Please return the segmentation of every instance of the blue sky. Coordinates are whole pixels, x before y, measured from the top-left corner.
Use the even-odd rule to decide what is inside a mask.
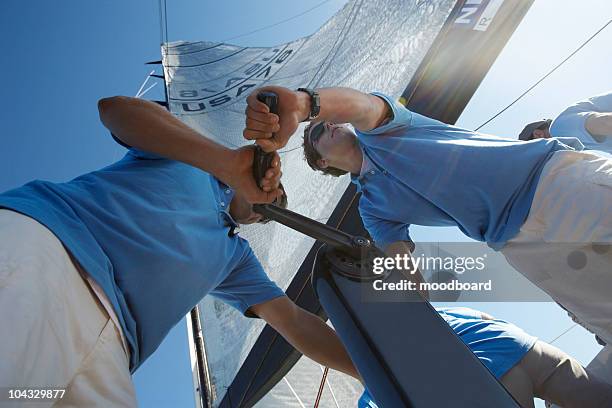
[[[157,1],[127,1],[111,0],[92,2],[69,0],[58,2],[29,2],[5,0],[0,15],[0,30],[4,45],[1,72],[3,81],[0,119],[2,126],[0,157],[0,192],[37,178],[64,182],[82,173],[99,168],[121,157],[123,149],[114,143],[98,120],[96,103],[99,98],[117,94],[134,95],[145,76],[153,68],[142,63],[159,59],[160,26]],[[473,128],[488,119],[562,59],[612,17],[612,4],[605,0],[586,0],[579,2],[560,2],[552,0],[537,0],[521,26],[501,55],[459,121],[460,125]],[[344,0],[287,2],[269,0],[254,2],[230,0],[219,2],[185,0],[168,5],[168,39],[173,40],[224,40],[274,23],[321,4],[313,10],[289,22],[231,41],[243,45],[273,45],[310,34],[344,4]],[[610,89],[612,27],[608,28],[588,46],[515,106],[482,130],[501,135],[516,135],[525,122],[553,116],[572,102]],[[134,377],[141,405],[146,407],[191,406],[193,399],[187,353],[185,323],[181,322],[171,333],[159,350]],[[545,340],[553,339],[573,324],[554,304],[501,304],[475,305],[492,314],[512,321]],[[580,328],[574,328],[555,343],[586,363],[598,350],[590,335]],[[455,230],[418,228],[412,233],[416,240],[429,241],[464,240]],[[152,90],[150,96],[159,96],[161,84]]]

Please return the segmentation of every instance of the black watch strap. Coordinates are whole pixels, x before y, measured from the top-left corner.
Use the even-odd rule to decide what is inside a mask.
[[[310,109],[309,116],[303,121],[312,120],[319,116],[320,110],[320,99],[318,93],[312,89],[306,88],[299,88],[296,90],[307,93],[310,97],[311,104],[310,105]]]

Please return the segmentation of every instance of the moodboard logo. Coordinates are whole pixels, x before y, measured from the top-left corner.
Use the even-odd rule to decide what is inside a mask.
[[[588,264],[588,257],[586,252],[582,250],[574,250],[569,253],[567,257],[567,263],[569,267],[575,270],[581,270],[585,268]],[[598,255],[604,255],[612,251],[612,244],[604,243],[592,243],[591,247],[594,253]]]

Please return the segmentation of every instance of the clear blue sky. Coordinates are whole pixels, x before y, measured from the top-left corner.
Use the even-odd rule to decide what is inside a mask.
[[[154,68],[143,63],[160,59],[160,36],[158,0],[119,0],[89,1],[65,0],[57,2],[4,0],[0,14],[0,31],[4,46],[0,71],[3,80],[0,118],[2,129],[0,155],[0,192],[15,187],[36,178],[54,181],[64,181],[106,165],[122,156],[124,149],[117,145],[99,122],[96,103],[102,97],[114,95],[134,95],[147,74]],[[275,1],[225,1],[221,2],[186,0],[178,2],[168,1],[168,39],[173,40],[223,40],[287,18],[317,5],[322,1],[304,0],[298,3]],[[187,348],[186,327],[183,320],[171,333],[154,356],[144,363],[134,377],[139,401],[142,407],[193,407],[193,393]],[[311,34],[343,5],[344,1],[331,0],[296,20],[251,36],[236,39],[236,43],[247,45],[273,45]],[[146,96],[161,97],[161,82]]]
[[[0,157],[0,191],[15,187],[35,178],[63,181],[103,166],[122,156],[124,150],[114,143],[98,120],[96,102],[101,97],[119,94],[133,95],[151,68],[142,63],[160,59],[158,1],[130,1],[108,0],[95,2],[71,0],[32,3],[15,0],[5,0],[0,15],[0,31],[3,41],[1,76],[3,80],[0,119],[2,126]],[[538,0],[498,60],[458,123],[469,128],[477,126],[515,97],[565,56],[612,16],[612,4],[605,0],[588,0],[577,2]],[[499,135],[515,135],[525,122],[553,115],[575,100],[611,89],[612,55],[609,51],[612,34],[610,27],[571,61],[505,114],[482,130]],[[290,17],[315,6],[322,1],[304,0],[300,2],[267,1],[249,2],[230,0],[219,2],[186,0],[168,3],[168,39],[173,40],[224,40]],[[171,333],[159,350],[134,376],[140,404],[147,407],[192,406],[193,400],[186,344],[185,323],[181,322]],[[490,313],[513,321],[544,340],[551,340],[572,324],[554,304],[475,304]],[[331,0],[295,20],[231,41],[243,45],[273,45],[312,33],[343,4],[344,0]],[[582,328],[575,328],[555,343],[586,363],[599,349]],[[423,228],[413,232],[415,239],[439,241],[464,239],[455,231]],[[161,83],[149,95],[159,97]]]

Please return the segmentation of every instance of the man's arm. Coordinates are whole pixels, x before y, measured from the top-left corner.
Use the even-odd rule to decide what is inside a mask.
[[[342,372],[362,381],[347,352],[334,330],[326,324],[323,320],[299,307],[288,298],[284,296],[251,307],[250,310],[269,324],[291,344],[304,355],[321,364]]]
[[[155,103],[141,99],[121,96],[100,99],[98,106],[101,121],[114,135],[127,145],[171,159],[183,162],[199,168],[213,175],[225,183],[241,191],[250,202],[271,202],[283,193],[277,188],[280,176],[279,159],[277,155],[270,170],[266,174],[263,184],[265,192],[258,188],[252,176],[253,148],[246,148],[235,150],[229,149],[205,137],[189,127],[165,109]]]
[[[376,96],[348,88],[326,88],[317,90],[320,96],[321,109],[317,121],[326,121],[334,123],[350,123],[357,129],[361,131],[368,131],[378,127],[383,120],[389,115],[390,109],[384,100]],[[300,102],[302,119],[307,118],[310,110],[310,98],[305,92],[297,92]]]
[[[286,145],[290,137],[296,130],[300,122],[308,118],[310,110],[310,98],[307,93],[276,86],[269,86],[254,90],[247,99],[246,120],[246,127],[243,133],[244,137],[249,140],[255,140],[266,151],[276,150]],[[352,89],[339,88],[316,89],[320,96],[320,111],[317,121],[326,121],[334,123],[350,123],[358,130],[367,131],[377,127],[389,116],[391,111],[387,104],[381,98]],[[275,92],[279,97],[278,116],[270,113],[268,107],[257,99],[257,94],[264,91]]]
[[[419,269],[415,267],[412,261],[411,254],[414,250],[415,246],[413,242],[409,241],[397,241],[387,245],[384,251],[386,255],[391,258],[395,258],[398,256],[403,259],[405,254],[407,255],[408,261],[408,268],[401,268],[408,280],[416,283],[416,287],[419,288],[421,283],[425,281]],[[429,293],[425,290],[418,290],[425,299],[429,300]]]
[[[612,137],[612,112],[591,112],[587,118],[585,124],[586,129],[596,141],[602,143],[606,141],[607,139]]]

